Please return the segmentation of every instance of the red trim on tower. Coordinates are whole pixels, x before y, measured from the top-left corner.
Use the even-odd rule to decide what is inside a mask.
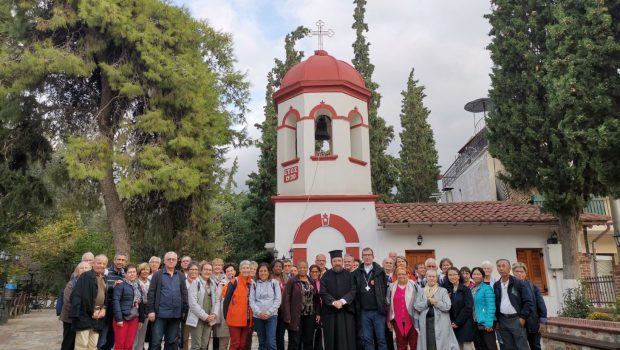
[[[300,226],[294,239],[293,244],[306,244],[311,233],[322,226],[329,226],[339,231],[345,239],[345,243],[359,243],[359,237],[355,229],[347,220],[340,216],[335,214],[329,214],[328,224],[324,225],[321,214],[316,214],[305,220]]]
[[[352,114],[353,116],[354,114],[360,117],[361,123],[359,124],[363,124],[364,120],[364,118],[360,112],[359,111],[357,107],[353,107],[355,108],[349,112],[348,115],[349,120],[353,119],[352,118]]]
[[[350,157],[348,158],[351,163],[354,163],[362,166],[366,166],[367,164],[367,162],[353,157]]]
[[[353,129],[359,127],[363,127],[368,128],[370,127],[366,124],[362,123],[358,124],[357,124],[350,127],[350,129]]]
[[[333,161],[337,159],[338,157],[338,155],[332,155],[318,156],[314,155],[309,157],[312,159],[310,160],[315,161]]]
[[[300,159],[299,157],[292,159],[281,163],[281,166],[284,167],[294,164],[298,163]]]
[[[315,118],[314,117],[306,116],[301,118],[300,117],[299,121],[308,120],[315,120]]]
[[[293,248],[293,259],[295,264],[299,262],[300,261],[307,261],[307,248]]]
[[[337,114],[334,108],[330,105],[325,103],[326,102],[321,101],[321,103],[312,108],[312,109],[309,114],[309,116],[316,120],[316,114],[319,109],[324,109],[328,111],[331,115],[329,117],[334,120],[337,116]]]
[[[278,130],[285,129],[285,128],[289,129],[296,130],[296,127],[295,127],[288,125],[284,124],[286,125],[282,125],[278,126]]]
[[[346,247],[346,252],[347,254],[351,254],[354,258],[360,258],[360,248],[358,247]]]
[[[348,122],[351,120],[347,117],[343,116],[336,116],[331,119],[336,120],[344,120]]]
[[[349,82],[340,80],[326,81],[304,81],[296,83],[281,89],[272,95],[275,103],[278,104],[304,93],[319,93],[334,92],[343,93],[368,103],[371,95],[370,91],[366,89]]]
[[[287,126],[286,121],[288,117],[293,116],[294,116],[296,121],[299,121],[301,117],[299,111],[291,106],[283,118],[281,126]]]
[[[271,198],[273,203],[288,202],[374,202],[378,199],[378,195],[309,195],[295,195],[293,196],[272,196]]]

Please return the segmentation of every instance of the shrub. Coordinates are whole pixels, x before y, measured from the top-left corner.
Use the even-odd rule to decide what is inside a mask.
[[[580,285],[579,287],[575,288],[568,288],[564,296],[563,308],[559,314],[563,317],[582,318],[586,318],[590,313],[592,306],[591,302],[587,299],[584,286]]]
[[[611,315],[603,312],[593,312],[589,314],[588,314],[586,318],[590,320],[598,320],[609,321],[613,321],[614,319]]]

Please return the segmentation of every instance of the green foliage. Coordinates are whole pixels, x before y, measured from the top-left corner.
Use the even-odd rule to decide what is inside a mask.
[[[423,105],[424,93],[424,86],[419,86],[418,81],[414,79],[414,70],[412,69],[407,82],[407,89],[400,93],[403,97],[400,117],[403,130],[400,134],[401,146],[399,163],[399,177],[397,185],[398,193],[396,198],[400,202],[423,202],[432,201],[431,194],[437,191],[437,178],[439,174],[438,157],[432,130],[427,121],[430,111]]]
[[[523,191],[538,190],[545,198],[543,209],[559,217],[565,267],[564,277],[571,279],[578,276],[577,239],[580,212],[592,195],[602,196],[617,194],[620,188],[619,165],[617,148],[620,126],[620,77],[617,70],[620,65],[620,43],[618,39],[620,6],[614,2],[593,0],[545,1],[518,2],[503,0],[494,0],[492,13],[487,16],[492,27],[490,49],[493,62],[491,98],[493,105],[487,121],[491,154],[502,162],[506,170],[504,180],[515,189]]]
[[[585,287],[581,284],[579,287],[567,289],[564,295],[563,306],[559,314],[563,317],[586,318],[590,313],[592,308],[592,304],[588,299],[586,295]]]
[[[354,50],[354,57],[352,61],[353,65],[362,76],[366,87],[372,94],[368,104],[369,137],[370,147],[370,158],[372,182],[372,189],[374,193],[380,196],[380,200],[387,201],[391,201],[393,196],[392,191],[397,182],[397,161],[390,155],[386,154],[387,149],[394,136],[393,127],[387,125],[384,119],[378,115],[378,110],[381,100],[381,96],[378,91],[379,85],[371,79],[374,71],[374,65],[370,62],[369,43],[367,43],[363,33],[368,31],[368,25],[364,21],[366,0],[354,0],[355,8],[353,17],[354,21],[352,27],[356,32],[356,39],[352,46]]]
[[[614,319],[610,314],[602,312],[591,312],[591,313],[587,315],[586,319],[591,320],[614,321]]]
[[[259,157],[257,172],[251,173],[246,183],[249,189],[248,193],[241,202],[241,207],[236,208],[243,211],[228,213],[238,218],[243,217],[242,221],[225,223],[228,218],[224,218],[224,225],[232,226],[237,235],[228,234],[227,241],[232,243],[234,255],[245,251],[247,256],[263,251],[264,242],[274,241],[275,213],[271,199],[277,192],[277,112],[272,97],[273,93],[279,88],[281,80],[289,69],[299,62],[304,56],[304,52],[295,50],[296,42],[309,34],[310,30],[301,26],[285,36],[285,60],[275,59],[275,65],[268,74],[268,81],[266,89],[264,110],[265,120],[255,126],[261,131],[262,137],[255,143],[261,152]],[[242,223],[247,226],[237,226]]]
[[[123,218],[112,226],[116,245],[125,239],[125,212],[117,193],[128,200],[163,200],[167,203],[181,203],[187,217],[174,231],[198,234],[204,238],[214,219],[210,203],[219,191],[218,177],[226,148],[231,144],[245,144],[245,132],[232,129],[235,124],[243,122],[249,93],[244,75],[235,70],[231,35],[216,31],[205,22],[192,19],[188,11],[157,0],[120,1],[114,0],[42,1],[16,0],[0,7],[0,117],[18,126],[30,121],[40,128],[30,136],[38,136],[48,146],[51,139],[67,143],[65,159],[72,178],[100,182],[109,218]]]
[[[51,220],[32,233],[25,233],[18,236],[16,249],[24,254],[23,259],[29,261],[31,266],[36,266],[36,283],[42,291],[56,291],[62,288],[81,259],[83,253],[89,251],[95,254],[104,254],[110,258],[114,255],[111,233],[107,232],[95,232],[87,229],[78,215],[66,213],[58,218]]]

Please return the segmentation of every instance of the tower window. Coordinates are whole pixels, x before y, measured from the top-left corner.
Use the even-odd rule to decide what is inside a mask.
[[[315,155],[320,156],[332,155],[332,121],[330,117],[326,115],[319,115],[315,121]]]
[[[362,131],[363,119],[359,114],[355,113],[350,113],[350,137],[351,153],[351,157],[359,160],[363,160],[363,146]]]

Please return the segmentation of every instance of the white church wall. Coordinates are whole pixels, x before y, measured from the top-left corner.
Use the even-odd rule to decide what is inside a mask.
[[[330,226],[322,226],[311,233],[306,244],[307,259],[312,263],[316,255],[320,252],[325,254],[329,251],[335,249],[343,249],[349,247],[377,246],[376,225],[376,216],[373,202],[277,202],[275,206],[275,246],[279,253],[287,252],[293,247],[300,247],[293,244],[295,235],[300,225],[307,219],[318,214],[335,214],[343,218],[354,227],[360,242],[355,244],[348,243],[344,245],[344,238],[336,237],[331,233],[338,232]]]
[[[406,250],[434,250],[437,261],[445,257],[450,258],[457,267],[467,266],[471,268],[477,266],[484,260],[488,260],[494,263],[497,259],[506,258],[512,263],[516,261],[516,248],[542,248],[544,253],[546,241],[550,233],[557,227],[542,225],[511,225],[491,224],[476,225],[458,224],[457,226],[449,225],[413,225],[409,227],[397,227],[379,228],[377,232],[378,244],[375,253],[377,260],[383,259],[391,251],[395,251],[400,255],[406,255]],[[560,289],[561,273],[556,274],[547,268],[548,263],[545,257],[545,270],[549,292],[544,298],[550,315],[557,315],[561,299],[558,292]],[[417,241],[418,234],[423,237],[423,244],[418,246]],[[499,277],[495,268],[493,276]]]

